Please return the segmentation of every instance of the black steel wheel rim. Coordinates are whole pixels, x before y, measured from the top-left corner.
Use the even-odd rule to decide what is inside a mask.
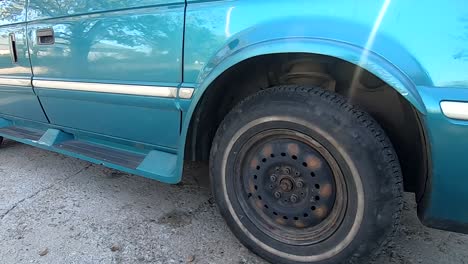
[[[241,148],[236,163],[237,176],[235,180],[235,194],[244,213],[255,226],[270,237],[284,243],[292,245],[309,245],[319,243],[333,234],[340,225],[345,213],[347,199],[346,186],[343,176],[335,159],[321,144],[303,133],[287,129],[271,129],[259,133],[249,139]]]

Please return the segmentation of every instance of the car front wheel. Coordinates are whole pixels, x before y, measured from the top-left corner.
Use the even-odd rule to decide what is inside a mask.
[[[281,86],[262,91],[248,98],[235,107],[226,117],[218,129],[211,151],[210,170],[213,192],[222,215],[233,232],[247,248],[273,263],[365,263],[375,256],[391,239],[397,228],[401,211],[402,179],[401,170],[393,147],[382,129],[368,114],[351,105],[341,96],[321,89],[298,86]]]

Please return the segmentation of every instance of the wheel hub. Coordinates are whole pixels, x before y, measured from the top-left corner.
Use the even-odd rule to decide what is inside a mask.
[[[244,172],[250,176],[244,178],[245,193],[249,201],[250,206],[268,223],[294,229],[303,229],[312,228],[320,224],[332,211],[335,200],[335,183],[332,170],[323,156],[311,146],[301,141],[284,138],[278,138],[267,142],[256,148],[248,154],[248,162]]]
[[[282,191],[287,192],[291,192],[293,188],[293,182],[292,180],[287,178],[283,178],[280,182],[280,187]]]

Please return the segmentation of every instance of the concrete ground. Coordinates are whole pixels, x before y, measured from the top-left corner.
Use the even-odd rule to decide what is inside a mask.
[[[58,154],[41,150],[7,140],[0,151],[0,263],[202,263],[265,263],[242,246],[230,232],[217,210],[203,177],[208,173],[202,164],[188,163],[182,184],[169,185],[124,173]],[[415,205],[411,195],[407,195],[403,217],[403,227],[397,238],[394,249],[384,254],[376,263],[426,263],[431,264],[468,263],[468,236],[425,228],[419,222],[415,214]]]

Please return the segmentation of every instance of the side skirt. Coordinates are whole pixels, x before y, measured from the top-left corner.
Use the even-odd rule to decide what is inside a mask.
[[[28,127],[14,121],[3,118],[0,118],[0,137],[6,138],[26,144],[88,161],[96,164],[157,180],[166,183],[176,183],[180,181],[180,176],[177,169],[177,154],[155,149],[129,148],[117,147],[112,144],[106,145],[105,140],[93,141],[92,139],[65,132],[57,128],[50,128],[44,129]]]

